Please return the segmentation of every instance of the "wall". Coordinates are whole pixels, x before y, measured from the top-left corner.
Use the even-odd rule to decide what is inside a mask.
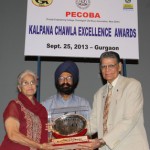
[[[0,76],[0,129],[0,142],[2,141],[5,134],[3,123],[2,114],[6,106],[11,99],[16,98],[17,93],[16,86],[16,79],[18,74],[23,70],[28,68],[36,72],[37,68],[37,62],[33,59],[29,59],[24,57],[24,49],[25,33],[27,1],[25,0],[12,0],[14,1],[2,0],[0,6],[0,67],[1,71]],[[129,61],[127,65],[127,75],[130,77],[134,77],[141,81],[143,87],[144,97],[145,98],[144,105],[144,113],[146,130],[148,135],[149,142],[150,144],[150,126],[149,128],[150,120],[149,116],[150,112],[149,105],[150,107],[150,99],[149,101],[150,94],[149,90],[150,80],[149,58],[149,52],[150,18],[149,16],[150,12],[150,0],[146,0],[142,1],[139,0],[138,4],[139,8],[139,39],[140,55],[140,59],[138,63],[134,63],[134,61]],[[76,94],[86,98],[90,101],[90,104],[92,104],[93,95],[98,88],[103,84],[99,77],[98,62],[97,60],[82,59],[84,60],[75,60],[80,70],[80,82],[76,91]],[[48,60],[43,60],[41,66],[42,70],[41,71],[41,100],[45,99],[56,92],[54,85],[54,80],[53,75],[56,68],[61,62],[63,60],[57,60],[49,58]]]

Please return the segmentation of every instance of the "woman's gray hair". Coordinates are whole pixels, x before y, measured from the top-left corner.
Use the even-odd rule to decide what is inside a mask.
[[[18,85],[20,85],[22,80],[24,76],[29,75],[33,76],[33,77],[35,80],[36,82],[38,79],[38,77],[33,71],[29,70],[25,70],[19,74],[17,78]]]

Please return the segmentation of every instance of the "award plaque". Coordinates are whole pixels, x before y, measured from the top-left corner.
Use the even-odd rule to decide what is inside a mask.
[[[53,136],[52,141],[53,145],[56,146],[56,149],[76,149],[78,143],[85,143],[85,144],[89,141],[87,136],[85,136],[85,135],[87,131],[87,120],[81,115],[79,114],[67,113],[62,115],[61,115],[53,120],[52,133]]]

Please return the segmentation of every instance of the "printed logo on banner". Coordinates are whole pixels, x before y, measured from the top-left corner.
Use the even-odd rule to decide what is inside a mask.
[[[131,3],[131,0],[125,0],[126,3]]]
[[[129,10],[133,10],[133,3],[132,5],[131,0],[125,0],[125,4],[123,4],[123,9]]]
[[[37,6],[40,7],[45,7],[50,5],[51,3],[52,5],[53,0],[32,0],[32,3]]]
[[[76,6],[77,4],[78,8],[83,9],[85,9],[89,7],[90,5],[90,0],[76,0]]]

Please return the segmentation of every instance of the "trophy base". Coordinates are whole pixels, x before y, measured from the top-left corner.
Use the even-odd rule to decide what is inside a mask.
[[[56,139],[52,139],[53,146],[56,146],[56,149],[61,149],[68,150],[71,149],[69,150],[74,149],[78,149],[78,143],[84,143],[82,144],[86,143],[85,144],[89,142],[88,137],[86,136],[81,136],[77,137],[72,137],[66,138]]]

